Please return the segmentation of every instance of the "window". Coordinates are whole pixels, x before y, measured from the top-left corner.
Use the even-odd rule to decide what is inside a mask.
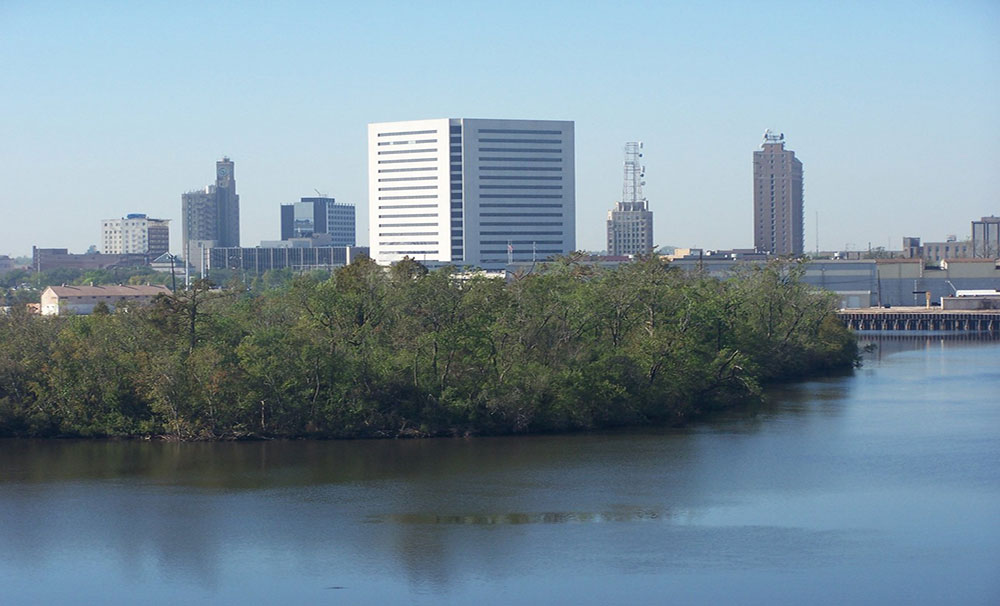
[[[406,131],[394,132],[378,133],[377,135],[378,137],[389,136],[415,135],[426,134],[434,134],[437,132],[434,130],[424,130],[420,131]]]
[[[552,135],[561,135],[563,131],[545,130],[523,130],[501,129],[478,129],[478,133],[483,134],[483,133],[496,134],[529,134]]]

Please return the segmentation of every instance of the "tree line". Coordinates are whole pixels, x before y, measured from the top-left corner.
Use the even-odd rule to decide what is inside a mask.
[[[851,367],[858,360],[855,340],[836,318],[833,295],[814,292],[801,282],[802,264],[785,261],[741,268],[727,281],[672,269],[653,258],[604,270],[566,258],[547,265],[544,270],[507,280],[460,276],[451,267],[431,272],[409,259],[386,270],[363,258],[328,275],[302,275],[268,288],[214,288],[205,280],[147,306],[120,306],[115,312],[63,317],[35,317],[17,308],[0,318],[0,436],[160,436],[178,440],[253,437],[370,437],[456,435],[562,431],[626,425],[675,424],[712,409],[759,398],[766,382]]]

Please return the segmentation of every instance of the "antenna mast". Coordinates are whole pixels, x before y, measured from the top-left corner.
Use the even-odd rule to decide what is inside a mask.
[[[627,142],[624,149],[625,154],[622,199],[622,210],[648,210],[648,203],[643,194],[642,188],[645,184],[644,178],[645,166],[641,165],[640,160],[643,155],[641,151],[643,147],[642,142]]]

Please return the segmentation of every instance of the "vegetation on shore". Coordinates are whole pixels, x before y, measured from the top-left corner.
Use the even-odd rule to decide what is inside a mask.
[[[378,437],[562,431],[624,425],[675,424],[710,409],[758,398],[765,382],[851,367],[857,360],[856,341],[835,317],[833,295],[813,292],[800,281],[802,264],[788,261],[746,267],[726,281],[671,269],[652,259],[603,270],[563,259],[534,274],[509,281],[478,277],[461,280],[449,269],[430,272],[415,262],[404,262],[386,270],[364,258],[324,279],[303,275],[275,288],[212,290],[206,281],[148,306],[86,316],[38,317],[16,309],[0,319],[0,436],[164,436],[179,440],[251,437]]]

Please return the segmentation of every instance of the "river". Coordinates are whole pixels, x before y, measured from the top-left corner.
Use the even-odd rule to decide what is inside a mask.
[[[925,336],[879,339],[881,347],[855,373],[772,388],[766,404],[677,429],[651,429],[554,436],[386,441],[192,443],[0,440],[0,601],[6,604],[63,603],[258,603],[441,604],[652,604],[1000,604],[1000,342]]]

